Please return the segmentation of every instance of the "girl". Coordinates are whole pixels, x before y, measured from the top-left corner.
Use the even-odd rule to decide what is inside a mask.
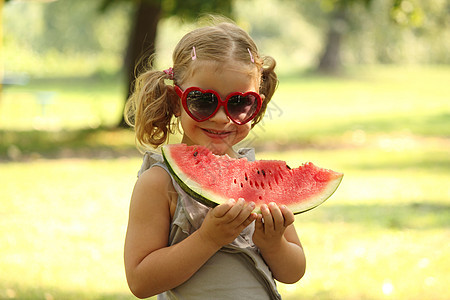
[[[159,294],[157,299],[281,299],[273,279],[286,283],[296,283],[305,273],[305,256],[293,225],[294,215],[288,208],[271,203],[260,208],[261,214],[252,213],[255,203],[245,204],[244,199],[231,199],[226,203],[211,209],[190,198],[171,177],[159,154],[147,152],[132,195],[124,254],[126,275],[130,289],[139,299]],[[137,141],[142,145],[156,147],[167,141],[169,133],[173,133],[177,124],[170,123],[174,115],[183,128],[182,144],[206,146],[216,154],[254,159],[254,153],[250,150],[234,151],[232,146],[244,139],[254,125],[260,121],[277,85],[277,78],[274,71],[275,61],[269,57],[260,57],[256,45],[246,32],[231,23],[221,23],[215,26],[200,28],[185,35],[175,48],[173,55],[173,67],[163,71],[149,70],[141,74],[137,79],[134,92],[128,101],[125,113],[130,125],[135,127]],[[172,80],[173,84],[166,85],[166,80]]]

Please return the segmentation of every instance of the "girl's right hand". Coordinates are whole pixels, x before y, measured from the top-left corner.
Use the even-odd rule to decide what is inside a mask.
[[[198,232],[204,240],[219,249],[223,246],[232,242],[242,231],[244,229],[256,219],[257,214],[252,212],[256,206],[253,202],[246,204],[245,199],[240,199],[236,202],[233,198],[227,202],[217,206],[208,212]]]

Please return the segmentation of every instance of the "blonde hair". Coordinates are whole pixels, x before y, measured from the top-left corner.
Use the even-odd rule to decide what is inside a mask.
[[[277,75],[274,70],[276,63],[272,57],[266,56],[260,56],[257,46],[249,35],[243,30],[231,22],[223,22],[216,25],[208,26],[196,29],[185,35],[176,46],[173,53],[173,80],[175,84],[180,85],[191,75],[198,61],[210,61],[221,63],[232,61],[240,63],[245,67],[251,70],[256,70],[253,74],[258,74],[260,86],[259,93],[265,96],[261,110],[252,122],[252,127],[261,120],[268,104],[274,93],[278,83]],[[164,143],[168,140],[169,133],[173,134],[179,128],[177,123],[172,122],[172,119],[180,108],[178,97],[168,89],[165,80],[172,79],[163,71],[148,69],[141,73],[136,79],[133,92],[126,104],[124,114],[126,122],[131,126],[135,127],[136,139],[143,147],[151,146],[155,148]],[[197,59],[192,60],[194,46]]]

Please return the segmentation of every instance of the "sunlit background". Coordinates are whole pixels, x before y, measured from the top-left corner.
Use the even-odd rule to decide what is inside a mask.
[[[343,182],[333,197],[317,209],[297,216],[295,224],[307,254],[307,274],[297,285],[278,285],[284,299],[449,299],[450,205],[450,0],[274,0],[194,1],[70,0],[40,1],[0,0],[1,19],[0,28],[0,299],[134,299],[127,287],[122,259],[129,200],[142,157],[135,146],[132,129],[121,127],[123,105],[128,93],[128,74],[139,54],[156,51],[155,67],[162,70],[171,66],[171,53],[179,39],[196,26],[195,21],[209,13],[226,15],[251,34],[263,54],[276,57],[280,85],[262,121],[239,146],[256,148],[258,159],[282,159],[295,166],[307,161],[345,173]],[[156,18],[156,40],[152,39],[150,22]],[[144,12],[143,27],[135,27],[140,12]],[[136,35],[138,43],[130,43]]]

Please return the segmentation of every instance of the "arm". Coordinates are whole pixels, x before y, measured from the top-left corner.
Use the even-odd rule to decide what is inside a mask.
[[[261,213],[256,220],[255,231],[253,238],[254,243],[259,247],[261,254],[271,270],[274,278],[283,283],[295,283],[303,277],[306,267],[306,261],[302,246],[293,225],[294,219],[294,215],[287,207],[283,206],[279,207],[272,202],[269,206],[265,205],[261,206]]]
[[[126,276],[130,289],[137,297],[144,298],[152,296],[177,286],[189,279],[210,257],[224,245],[232,241],[247,226],[257,217],[251,213],[253,208],[240,202],[230,201],[211,210],[206,217],[200,229],[181,242],[169,247],[168,240],[171,216],[169,205],[171,198],[177,195],[171,183],[171,179],[163,169],[155,167],[143,173],[137,181],[131,199],[129,219],[125,243],[124,256]]]

